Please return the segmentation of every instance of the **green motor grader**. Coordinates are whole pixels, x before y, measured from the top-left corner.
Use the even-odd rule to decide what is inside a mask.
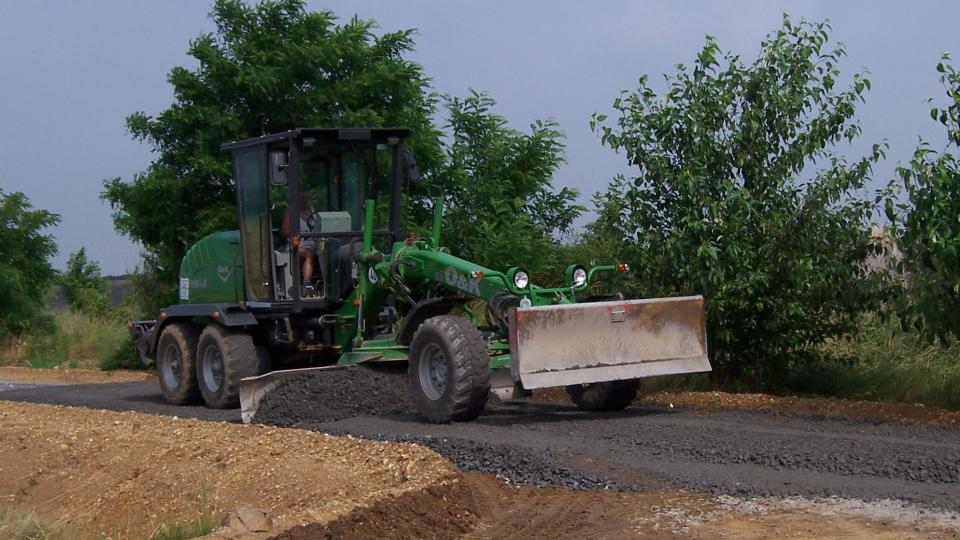
[[[407,128],[297,129],[222,145],[232,156],[240,230],[210,234],[191,247],[181,262],[178,304],[161,309],[155,321],[132,321],[131,330],[142,358],[156,362],[163,396],[173,405],[204,401],[209,408],[241,407],[242,420],[251,421],[261,397],[282,380],[305,372],[372,362],[407,362],[410,389],[421,415],[431,422],[468,421],[480,415],[491,391],[518,398],[538,387],[564,387],[581,410],[624,409],[636,395],[640,377],[708,371],[703,301],[700,296],[656,299],[585,301],[590,284],[600,273],[626,270],[624,265],[584,266],[573,264],[566,268],[564,287],[538,287],[524,268],[489,269],[457,257],[441,246],[442,205],[437,200],[432,233],[427,239],[404,233],[401,226],[403,182],[420,180],[415,161],[402,142],[411,134]]]

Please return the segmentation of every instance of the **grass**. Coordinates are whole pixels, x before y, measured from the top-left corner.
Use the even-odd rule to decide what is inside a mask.
[[[0,540],[58,540],[64,537],[59,528],[45,523],[32,512],[18,512],[0,505]]]
[[[813,359],[793,368],[785,385],[791,391],[854,399],[894,402],[917,403],[952,409],[960,409],[960,343],[955,340],[945,344],[929,343],[916,333],[902,330],[897,321],[873,319],[865,322],[860,334],[853,338],[830,342],[819,348]]]
[[[120,316],[97,317],[70,311],[56,311],[54,315],[53,329],[45,329],[8,339],[0,345],[0,365],[15,365],[39,368],[50,368],[65,367],[70,368],[115,369],[123,367],[136,367],[139,363],[124,322]]]
[[[151,540],[185,540],[205,536],[221,526],[219,517],[210,513],[206,513],[197,521],[190,524],[177,524],[164,528],[156,533]]]
[[[201,484],[197,495],[198,513],[198,519],[191,523],[170,525],[162,528],[152,536],[150,540],[184,540],[204,536],[220,527],[222,519],[220,515],[211,504],[207,495],[207,489],[205,484]]]

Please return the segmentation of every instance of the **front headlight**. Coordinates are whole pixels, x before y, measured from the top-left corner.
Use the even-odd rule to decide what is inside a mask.
[[[529,284],[529,276],[525,271],[521,270],[517,270],[513,276],[513,281],[515,286],[519,289],[525,289]]]
[[[572,283],[574,287],[578,287],[582,286],[587,283],[588,275],[586,269],[582,267],[577,267],[573,270],[572,277]]]

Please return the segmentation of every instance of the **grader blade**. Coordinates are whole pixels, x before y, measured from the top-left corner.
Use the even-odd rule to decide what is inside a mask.
[[[656,376],[711,371],[707,349],[703,300],[701,296],[631,300],[518,308],[510,337],[512,354],[511,370],[514,379],[519,380],[525,389],[571,385]]]
[[[241,418],[243,423],[247,424],[252,422],[263,398],[285,380],[301,377],[308,374],[332,370],[351,369],[353,366],[339,366],[335,366],[294,369],[275,371],[254,377],[242,378],[239,391],[241,410]]]

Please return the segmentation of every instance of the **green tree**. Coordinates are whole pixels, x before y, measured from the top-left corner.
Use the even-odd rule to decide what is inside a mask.
[[[69,305],[73,310],[91,315],[100,316],[106,314],[109,309],[109,286],[106,279],[101,274],[101,270],[98,263],[87,258],[84,246],[77,251],[72,253],[68,259],[66,269],[59,277],[59,282]]]
[[[883,273],[868,273],[864,260],[877,247],[870,237],[868,225],[878,201],[862,190],[874,164],[884,155],[884,145],[874,145],[871,154],[850,163],[838,154],[837,147],[855,141],[862,131],[854,115],[871,83],[860,73],[853,74],[849,88],[839,89],[840,72],[837,63],[845,54],[844,46],[828,47],[830,28],[827,23],[793,22],[785,15],[782,27],[763,41],[759,57],[750,64],[722,50],[710,36],[691,67],[679,65],[660,95],[641,77],[638,90],[623,93],[612,104],[619,116],[611,127],[603,115],[595,114],[592,123],[606,145],[623,154],[637,171],[636,178],[617,178],[597,200],[601,214],[597,227],[623,240],[622,256],[633,265],[632,284],[643,294],[704,294],[706,302],[709,345],[718,375],[778,382],[777,370],[786,366],[793,352],[855,330],[860,314],[881,301]]]
[[[585,208],[575,203],[577,191],[569,188],[553,189],[552,178],[564,158],[564,137],[555,121],[536,121],[531,125],[529,134],[510,128],[505,118],[492,112],[496,100],[484,94],[472,92],[466,98],[447,98],[449,142],[445,147],[447,158],[444,170],[433,179],[430,191],[443,195],[446,209],[442,241],[453,253],[482,265],[502,270],[505,264],[523,266],[535,275],[547,271],[553,263],[557,244],[556,235],[567,231]]]
[[[21,332],[39,325],[51,322],[46,310],[52,284],[56,275],[48,259],[57,253],[57,246],[51,234],[45,234],[44,230],[57,225],[60,219],[59,215],[44,210],[34,209],[25,195],[19,192],[5,193],[0,189],[0,281],[0,337]]]
[[[898,234],[904,257],[902,267],[908,280],[909,302],[906,318],[930,337],[943,339],[950,334],[960,339],[960,206],[960,165],[951,150],[956,151],[960,143],[960,75],[947,54],[937,66],[940,81],[946,92],[949,101],[942,107],[931,107],[930,116],[946,128],[948,139],[947,148],[938,152],[926,140],[921,142],[908,166],[897,168],[909,201],[901,207],[900,218],[892,213],[892,204],[888,206],[889,218],[898,223]]]
[[[303,0],[266,0],[250,6],[239,0],[216,0],[210,13],[217,30],[190,41],[189,53],[197,62],[196,68],[174,67],[169,74],[175,102],[154,118],[143,111],[129,115],[126,125],[136,139],[150,144],[157,157],[144,172],[127,181],[118,178],[106,181],[103,198],[111,203],[116,230],[143,244],[148,265],[155,270],[159,291],[137,291],[142,295],[153,295],[155,306],[175,301],[174,285],[182,256],[191,244],[210,232],[235,228],[234,192],[228,156],[219,150],[221,143],[302,126],[410,126],[417,134],[409,141],[426,179],[442,160],[438,135],[430,120],[437,102],[419,65],[402,57],[413,49],[412,30],[374,34],[375,22],[353,19],[339,26],[330,11],[307,12]]]

